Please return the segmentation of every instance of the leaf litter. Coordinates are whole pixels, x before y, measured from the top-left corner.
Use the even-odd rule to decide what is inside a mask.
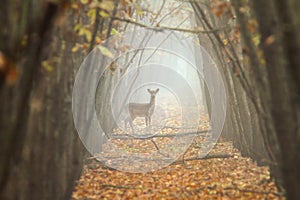
[[[237,149],[233,148],[231,142],[218,142],[210,154],[214,153],[225,152],[231,156],[227,158],[217,158],[177,162],[161,169],[156,171],[145,173],[130,173],[111,169],[106,167],[99,162],[93,159],[88,162],[84,167],[82,175],[78,181],[72,196],[72,200],[113,199],[285,199],[282,193],[279,192],[274,182],[270,177],[269,168],[265,166],[258,166],[249,158],[242,157],[240,153]],[[191,156],[195,147],[192,144],[185,157],[186,158]]]
[[[197,135],[184,155],[179,157],[177,161],[161,169],[145,173],[131,173],[117,170],[107,167],[104,162],[100,162],[94,158],[89,158],[84,166],[81,177],[77,182],[72,195],[72,200],[124,199],[285,199],[284,195],[277,188],[274,181],[270,176],[269,168],[266,166],[259,166],[252,160],[246,157],[242,157],[239,151],[233,147],[232,143],[221,139],[219,141],[210,152],[207,159],[195,159],[199,154],[203,140],[203,135]],[[139,153],[154,152],[158,151],[150,140],[146,140],[128,139],[129,140],[114,139],[113,143],[119,148],[130,153]],[[178,121],[174,120],[169,123],[167,128],[163,128],[160,134],[170,134],[179,133],[176,128]],[[171,138],[165,137],[158,137],[153,139],[159,148],[170,143]],[[210,128],[207,122],[208,117],[202,115],[200,118],[201,122],[199,126],[199,130],[206,130]],[[112,157],[119,155],[118,152],[105,153]],[[130,163],[124,162],[125,169],[130,169]],[[153,161],[146,161],[142,163],[145,167]],[[116,134],[123,134],[121,130],[116,130]],[[159,155],[155,158],[159,159]],[[106,162],[114,162],[109,160]]]

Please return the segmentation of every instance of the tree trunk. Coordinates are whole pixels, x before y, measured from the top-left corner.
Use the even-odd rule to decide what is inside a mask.
[[[52,3],[40,4],[36,2],[23,1],[21,5],[14,1],[4,1],[1,8],[8,10],[9,15],[0,19],[6,21],[3,25],[4,34],[0,35],[0,45],[1,59],[5,61],[4,66],[21,71],[16,76],[16,82],[8,83],[7,74],[3,74],[0,89],[1,102],[0,107],[0,149],[1,155],[0,162],[0,199],[69,199],[73,190],[73,186],[81,171],[83,156],[83,147],[73,126],[73,119],[71,110],[72,90],[74,79],[74,64],[70,58],[72,48],[74,44],[69,35],[64,34],[72,29],[73,24],[68,24],[68,29],[58,28],[53,29],[55,16],[58,12],[59,4]],[[42,61],[57,57],[53,65],[47,67],[42,67]],[[23,46],[21,42],[26,35],[29,45]],[[19,16],[15,14],[19,6],[23,9]],[[11,61],[11,66],[7,65],[6,61]],[[63,38],[64,42],[58,38]]]
[[[263,1],[253,0],[253,2],[259,25],[261,35],[262,47],[266,61],[266,67],[268,71],[270,84],[271,96],[271,108],[274,124],[281,149],[282,156],[281,165],[284,183],[288,199],[300,199],[300,192],[299,194],[300,183],[299,179],[300,175],[300,156],[298,152],[300,152],[300,125],[299,121],[300,117],[300,94],[299,79],[300,73],[299,69],[300,61],[299,57],[300,49],[300,33],[299,28],[296,23],[295,12],[292,7],[292,1]],[[269,43],[270,37],[276,38],[274,42]]]

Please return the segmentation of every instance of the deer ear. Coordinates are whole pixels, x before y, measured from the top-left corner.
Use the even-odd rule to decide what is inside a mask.
[[[158,87],[156,90],[156,94],[159,90],[159,89]]]
[[[151,90],[149,89],[146,90],[150,93],[151,93]]]

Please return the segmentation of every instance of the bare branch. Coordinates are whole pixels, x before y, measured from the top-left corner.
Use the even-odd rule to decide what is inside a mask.
[[[199,28],[191,29],[187,29],[175,27],[157,26],[151,26],[138,22],[128,19],[116,17],[111,17],[114,19],[112,20],[117,20],[125,22],[136,25],[140,27],[141,27],[159,32],[161,32],[165,30],[177,31],[182,32],[190,33],[195,34],[207,34],[216,32],[221,31],[229,27],[227,26],[221,27],[209,30],[200,30]]]

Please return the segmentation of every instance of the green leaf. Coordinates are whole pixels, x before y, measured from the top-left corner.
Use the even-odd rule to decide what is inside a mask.
[[[137,12],[138,15],[143,15],[144,13],[143,9],[137,4],[135,4],[135,8]]]
[[[81,28],[79,31],[78,35],[81,36],[85,34],[85,28]]]
[[[104,18],[108,18],[110,15],[106,12],[104,10],[100,10],[102,11],[99,11],[100,16],[102,16]]]
[[[88,42],[90,42],[92,38],[92,34],[91,31],[90,31],[86,29],[85,31],[85,35]]]
[[[97,19],[96,18],[96,9],[90,9],[87,14],[87,16],[91,18],[93,20]]]
[[[73,47],[72,50],[73,53],[77,52],[79,49],[79,45],[78,47],[77,45]]]
[[[112,28],[111,33],[112,35],[119,34],[119,32],[114,28]]]
[[[101,3],[100,2],[99,7],[102,9],[108,11],[113,11],[114,7],[114,2],[112,1],[106,1]]]
[[[86,4],[90,1],[86,0],[80,0],[81,3],[85,5]]]
[[[82,25],[80,24],[76,24],[74,28],[74,31],[79,31],[82,27]]]
[[[112,52],[108,49],[105,47],[101,45],[98,45],[97,47],[101,52],[104,56],[106,56],[110,58],[113,58],[114,56]]]
[[[51,72],[54,70],[54,67],[48,63],[47,59],[46,61],[43,61],[42,64],[43,67],[46,71]]]
[[[252,38],[252,40],[256,47],[257,46],[260,44],[260,40],[261,38],[259,34],[254,34]]]

